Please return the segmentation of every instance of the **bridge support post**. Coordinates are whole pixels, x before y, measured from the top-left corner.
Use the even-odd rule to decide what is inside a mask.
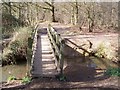
[[[60,45],[60,71],[61,75],[63,75],[63,71],[64,63],[64,58],[63,54],[64,46],[65,43],[64,40],[61,40]]]

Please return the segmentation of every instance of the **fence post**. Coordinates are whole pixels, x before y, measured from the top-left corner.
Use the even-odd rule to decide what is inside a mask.
[[[62,39],[60,42],[60,74],[63,75],[63,71],[64,61],[63,51],[64,47],[64,41]]]

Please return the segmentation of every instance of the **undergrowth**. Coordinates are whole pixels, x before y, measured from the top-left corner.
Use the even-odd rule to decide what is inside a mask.
[[[7,80],[7,83],[9,83],[16,80],[21,80],[19,81],[23,84],[26,84],[31,82],[31,77],[27,76],[26,76],[21,79],[17,79],[15,76],[11,75],[10,75]]]
[[[30,82],[31,82],[31,78],[27,76],[26,76],[24,77],[23,77],[21,82],[24,84],[26,84]]]
[[[95,50],[95,55],[102,58],[106,58],[111,60],[113,57],[114,59],[114,57],[111,45],[109,44],[111,43],[107,43],[103,42],[99,44],[99,47],[98,45],[96,52]]]
[[[22,57],[20,58],[28,56],[27,55],[28,42],[28,38],[31,37],[32,29],[33,28],[27,27],[20,27],[15,33],[14,31],[14,35],[12,39],[9,43],[7,47],[3,49],[2,59],[3,65],[4,63],[9,64],[15,64],[16,62],[16,57]]]
[[[105,74],[111,76],[119,76],[120,78],[120,68],[110,68],[106,70]]]
[[[106,48],[102,42],[98,47],[95,55],[99,56],[100,57],[106,57]]]
[[[12,75],[10,75],[7,80],[8,83],[13,80],[16,80],[16,77]]]

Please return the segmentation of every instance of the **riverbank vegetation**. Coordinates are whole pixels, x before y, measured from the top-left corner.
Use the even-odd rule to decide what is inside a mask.
[[[3,49],[2,60],[3,65],[8,64],[16,64],[17,62],[21,62],[27,59],[26,56],[27,58],[27,49],[29,49],[28,46],[28,38],[32,37],[31,36],[32,30],[32,28],[28,27],[20,27],[15,33],[14,31],[13,38],[12,36],[11,40],[7,46]]]

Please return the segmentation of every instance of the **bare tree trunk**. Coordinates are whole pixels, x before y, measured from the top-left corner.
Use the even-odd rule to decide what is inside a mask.
[[[54,4],[54,0],[52,0],[50,4],[50,2],[44,2],[50,7],[48,8],[43,8],[46,9],[50,10],[51,14],[52,23],[53,22],[57,21],[55,19],[55,9]]]
[[[89,24],[89,32],[93,32],[94,21],[91,19],[90,18],[88,22]]]
[[[11,8],[11,2],[8,2],[9,8],[9,14],[12,15]]]
[[[72,12],[71,19],[71,24],[74,25],[75,25],[74,20],[74,7],[71,7]]]
[[[51,12],[52,12],[52,22],[53,22],[57,21],[55,19],[55,14],[54,10],[55,12],[54,7],[53,5]]]
[[[53,22],[57,21],[55,19],[55,9],[54,4],[54,0],[52,0],[51,3],[47,2],[46,5],[47,3],[50,7],[51,8],[50,12],[51,10],[51,17],[52,15],[51,19],[52,17],[52,22]]]
[[[89,32],[93,32],[94,22],[95,15],[94,12],[94,8],[91,8],[91,6],[88,6],[86,10],[87,10],[87,16],[88,22]],[[93,7],[94,7],[94,6],[93,5]],[[92,11],[91,12],[91,10],[92,10]]]
[[[77,0],[75,1],[76,2],[72,4],[71,11],[72,9],[71,21],[72,25],[77,25],[78,21],[78,4]]]
[[[21,3],[19,3],[19,18],[20,22],[19,24],[20,26],[22,22],[22,18],[21,11],[22,11],[21,8]]]
[[[78,2],[76,0],[75,4],[75,8],[74,12],[75,10],[74,15],[74,22],[76,26],[78,22]]]
[[[39,10],[37,6],[37,2],[36,5],[36,22],[40,21],[39,20]]]

